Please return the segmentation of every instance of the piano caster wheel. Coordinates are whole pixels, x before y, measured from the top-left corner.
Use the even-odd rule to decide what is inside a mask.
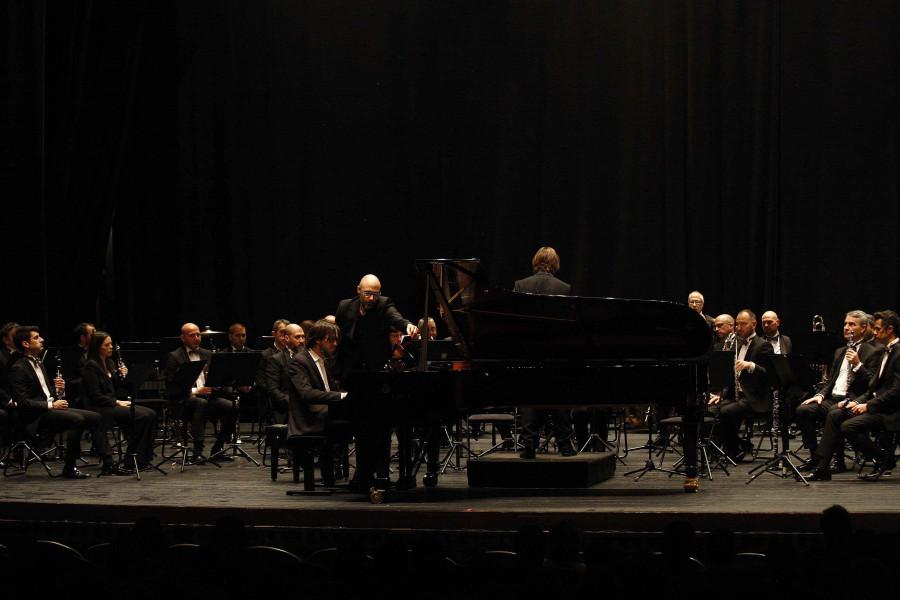
[[[438,473],[427,473],[423,478],[423,483],[425,487],[436,487],[438,483]]]

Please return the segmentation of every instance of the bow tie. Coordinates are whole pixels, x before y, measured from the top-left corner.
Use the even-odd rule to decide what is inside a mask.
[[[750,342],[750,340],[748,339],[744,339],[739,337],[735,339],[737,339],[737,343],[740,345],[748,346]]]
[[[778,341],[779,337],[780,336],[774,336],[770,337],[766,337],[765,339],[770,342],[774,342]]]

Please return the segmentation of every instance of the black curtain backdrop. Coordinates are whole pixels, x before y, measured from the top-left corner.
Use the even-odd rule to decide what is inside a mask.
[[[848,309],[898,309],[898,115],[900,111],[900,4],[893,2],[598,1],[348,2],[6,2],[4,71],[8,93],[3,152],[8,272],[1,319],[40,324],[51,341],[68,343],[75,323],[93,320],[122,340],[175,335],[185,320],[222,329],[235,320],[247,323],[251,336],[267,333],[274,318],[319,318],[353,294],[360,276],[373,271],[407,318],[419,316],[425,293],[412,262],[421,257],[479,257],[490,279],[504,287],[529,274],[531,256],[540,245],[553,245],[563,258],[561,275],[582,295],[685,300],[693,288],[705,293],[708,313],[777,310],[787,331],[808,329],[817,312],[835,329]]]

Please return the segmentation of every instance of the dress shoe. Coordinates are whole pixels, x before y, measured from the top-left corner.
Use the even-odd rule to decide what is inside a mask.
[[[579,452],[573,448],[570,447],[561,451],[561,455],[564,457],[569,457],[576,456]]]
[[[102,467],[100,475],[103,476],[126,476],[133,475],[133,472],[120,466],[116,464],[106,464]]]
[[[223,453],[218,455],[210,459],[217,462],[235,462],[235,456]]]
[[[811,457],[802,463],[798,468],[799,471],[804,472],[813,472],[817,468],[818,464],[818,457]]]
[[[434,472],[428,472],[423,478],[423,483],[425,487],[436,487],[438,483],[438,473]]]
[[[207,458],[201,454],[197,453],[192,453],[188,458],[187,463],[194,465],[201,465],[206,464]]]
[[[536,453],[534,448],[526,448],[519,454],[520,458],[527,459],[536,459]]]
[[[831,481],[832,477],[830,468],[824,467],[817,467],[812,473],[812,474],[806,477],[807,481]]]
[[[832,474],[837,474],[846,472],[848,469],[846,463],[843,461],[835,461],[830,468]]]
[[[76,467],[64,467],[60,476],[65,479],[86,479],[90,478],[90,475],[82,472]]]

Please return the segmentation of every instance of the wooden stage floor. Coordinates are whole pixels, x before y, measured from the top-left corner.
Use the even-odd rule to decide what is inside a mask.
[[[820,511],[835,503],[850,509],[856,527],[896,531],[900,522],[900,476],[873,482],[859,481],[854,473],[837,474],[831,482],[804,484],[766,474],[747,486],[748,471],[763,459],[733,467],[730,476],[716,470],[713,481],[702,479],[698,493],[684,493],[681,478],[654,471],[636,482],[622,473],[642,466],[647,454],[634,452],[626,457],[627,468],[618,463],[614,477],[582,490],[468,488],[465,471],[448,470],[436,488],[420,487],[406,491],[390,491],[384,504],[371,505],[366,498],[339,487],[331,496],[286,496],[287,490],[298,489],[288,472],[272,483],[268,469],[243,461],[187,468],[184,473],[167,464],[168,476],[148,471],[139,482],[132,477],[96,477],[99,469],[91,465],[83,469],[94,476],[86,481],[51,480],[37,464],[25,475],[0,481],[0,521],[58,521],[126,523],[150,514],[169,524],[210,524],[224,514],[237,514],[250,526],[374,529],[381,530],[512,531],[527,523],[546,527],[561,519],[572,519],[586,531],[660,532],[667,522],[677,519],[689,520],[701,532],[724,526],[739,532],[770,532],[801,533],[818,531]],[[259,458],[254,445],[244,444],[254,458]],[[487,444],[487,440],[476,441],[476,449]]]

